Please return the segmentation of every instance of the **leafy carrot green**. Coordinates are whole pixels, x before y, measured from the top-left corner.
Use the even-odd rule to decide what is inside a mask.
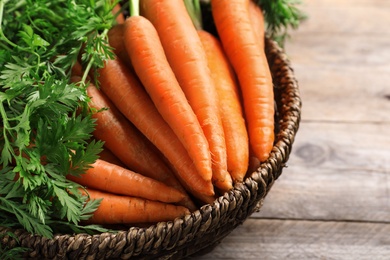
[[[308,16],[298,7],[303,2],[300,0],[276,0],[272,1],[266,0],[254,0],[255,3],[261,7],[264,13],[265,24],[268,36],[273,39],[277,41],[281,46],[284,46],[284,43],[289,36],[289,32],[291,29],[295,29],[299,27],[300,23],[305,20]]]
[[[103,62],[113,56],[111,49],[107,44],[107,32],[116,21],[112,11],[113,5],[105,1],[67,1],[58,0],[14,1],[0,0],[0,113],[1,117],[0,160],[0,224],[4,226],[21,227],[32,233],[49,237],[56,231],[58,221],[68,224],[69,228],[75,227],[80,220],[86,217],[86,208],[92,210],[98,208],[96,203],[88,202],[77,190],[78,185],[64,178],[68,174],[77,174],[86,170],[97,158],[102,146],[102,142],[88,142],[95,127],[95,120],[87,113],[76,114],[77,110],[86,111],[88,98],[85,85],[69,83],[70,70],[79,57],[86,71],[83,77],[84,81],[89,71],[102,66]]]

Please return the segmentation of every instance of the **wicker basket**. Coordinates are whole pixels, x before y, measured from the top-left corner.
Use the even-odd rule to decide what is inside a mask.
[[[263,201],[275,180],[279,177],[288,159],[300,121],[301,103],[298,86],[288,59],[281,48],[274,41],[266,40],[266,52],[274,80],[275,87],[276,115],[276,140],[270,158],[264,163],[242,183],[236,185],[233,190],[220,197],[211,205],[205,205],[195,212],[182,218],[177,219],[171,222],[162,222],[147,228],[133,227],[115,234],[107,233],[96,235],[79,234],[75,235],[64,234],[56,235],[52,240],[32,235],[23,230],[10,230],[6,228],[0,227],[0,235],[8,231],[13,231],[21,246],[31,248],[25,258],[46,259],[126,259],[130,258],[139,259],[180,259],[190,255],[204,253],[210,250],[239,225],[243,223],[252,213],[259,210]],[[4,235],[1,239],[2,244],[11,248],[17,245],[14,238]]]

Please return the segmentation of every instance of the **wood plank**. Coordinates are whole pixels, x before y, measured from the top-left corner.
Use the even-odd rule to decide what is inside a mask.
[[[390,179],[390,138],[388,134],[389,124],[357,124],[327,123],[303,123],[296,138],[290,158],[281,176],[275,183],[267,197],[264,204],[259,213],[253,215],[257,217],[296,219],[349,220],[364,221],[377,221],[390,222],[390,199],[389,195]]]
[[[381,8],[385,6],[390,6],[390,2],[387,0],[301,0],[301,4],[303,5],[310,6],[317,6],[332,7],[336,7],[341,8],[347,6],[349,7],[362,6],[376,7]]]
[[[310,15],[308,20],[303,23],[298,30],[291,33],[291,39],[286,42],[285,50],[290,59],[300,86],[303,103],[303,110],[302,115],[304,120],[319,120],[355,122],[359,121],[380,122],[390,122],[390,89],[387,84],[390,80],[390,54],[389,50],[390,42],[390,18],[389,14],[390,8],[390,1],[357,1],[347,0],[334,2],[327,0],[312,1],[304,1],[303,9]]]
[[[233,231],[231,235],[227,237],[212,251],[206,255],[189,258],[198,260],[215,259],[261,259],[265,260],[278,259],[300,260],[305,259],[335,259],[374,260],[389,259],[390,251],[390,225],[386,225],[375,223],[341,222],[330,222],[312,221],[276,220],[264,219],[260,220],[248,219],[244,224]]]
[[[369,172],[387,173],[390,168],[390,137],[389,132],[390,124],[350,123],[346,123],[306,122],[302,122],[297,134],[293,145],[293,149],[288,162],[288,169],[296,167],[307,168],[307,171],[316,171],[321,169],[354,171],[356,169]]]
[[[355,221],[364,221],[383,222],[390,223],[390,202],[389,198],[390,176],[390,172],[386,173],[379,173],[370,171],[352,170],[310,169],[303,167],[289,167],[276,182],[267,196],[262,207],[258,213],[254,213],[252,217],[290,219],[297,219]]]
[[[309,120],[327,120],[349,122],[365,121],[376,122],[390,122],[390,89],[387,84],[390,80],[390,64],[386,61],[390,60],[390,53],[387,48],[390,44],[390,37],[384,36],[368,36],[318,35],[314,37],[310,36],[296,37],[293,42],[289,43],[286,48],[297,78],[303,103],[302,118]]]
[[[380,8],[384,6],[390,6],[390,2],[387,0],[303,0],[302,2],[307,5],[313,5],[334,6],[339,6],[337,7],[347,6],[351,7],[364,5],[365,6],[372,6]]]
[[[312,36],[332,33],[335,34],[341,34],[349,36],[353,34],[366,35],[374,34],[378,35],[389,34],[390,30],[388,26],[390,19],[388,14],[390,9],[390,2],[386,0],[360,0],[356,1],[352,0],[344,0],[340,1],[336,0],[311,0],[307,1],[302,1],[302,4],[298,6],[307,16],[307,18],[300,26],[298,30],[292,33],[294,39],[303,34]]]
[[[347,72],[359,72],[355,77],[360,79],[368,77],[372,74],[376,75],[372,72],[377,72],[385,75],[390,69],[388,61],[390,57],[389,48],[390,40],[388,36],[384,35],[357,35],[349,36],[334,34],[322,34],[314,36],[306,35],[294,38],[286,43],[286,53],[296,69],[296,66],[304,67],[306,70],[311,68],[329,70],[339,70]],[[304,53],[302,51],[302,46],[305,46]],[[351,75],[344,75],[347,77]]]
[[[348,70],[350,69],[337,68],[327,69],[326,66],[321,67],[311,66],[293,64],[296,78],[300,87],[300,93],[303,105],[302,108],[302,120],[315,121],[363,122],[381,123],[382,122],[390,123],[390,89],[388,85],[390,81],[390,67],[386,70],[362,69]]]

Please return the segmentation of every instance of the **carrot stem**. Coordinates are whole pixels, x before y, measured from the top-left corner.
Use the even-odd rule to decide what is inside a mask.
[[[139,8],[139,0],[130,0],[132,1],[128,1],[130,2],[130,7],[129,5],[130,11],[130,15],[133,16],[139,16],[140,13]]]
[[[92,67],[92,66],[95,62],[95,60],[93,56],[92,57],[89,61],[84,71],[84,73],[81,80],[82,80],[83,83],[86,83],[87,78],[89,77],[89,73]],[[104,38],[106,38],[108,34],[109,29],[106,28],[99,36],[99,37]]]
[[[199,0],[184,0],[184,3],[186,7],[187,11],[190,16],[193,23],[196,29],[199,30],[203,28],[203,24],[202,20],[201,9]]]

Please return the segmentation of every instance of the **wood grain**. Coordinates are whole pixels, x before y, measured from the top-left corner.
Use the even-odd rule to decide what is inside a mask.
[[[370,171],[342,169],[338,170],[328,169],[311,170],[304,167],[296,167],[291,171],[286,174],[272,187],[272,192],[267,196],[259,213],[255,213],[252,217],[287,219],[323,220],[356,221],[383,222],[390,223],[390,204],[389,195],[390,179],[389,172],[383,173],[378,173]]]
[[[372,124],[362,123],[358,124],[336,123],[314,123],[306,122],[300,130],[296,138],[293,150],[287,166],[280,178],[275,183],[260,212],[253,216],[258,217],[296,219],[368,221],[390,222],[390,196],[389,192],[390,184],[390,137],[389,132],[390,124]]]
[[[379,174],[389,173],[390,167],[390,134],[389,136],[390,123],[365,123],[367,122],[358,123],[321,122],[304,122],[295,139],[292,153],[287,164],[286,175],[292,175],[297,171],[294,167],[300,167],[315,172],[322,169],[336,170],[358,170],[370,172],[376,172]]]
[[[286,42],[286,51],[289,56],[300,84],[302,98],[304,102],[303,111],[304,120],[356,122],[364,121],[375,122],[390,122],[390,117],[390,89],[387,84],[390,80],[390,47],[390,20],[389,16],[390,2],[385,0],[379,1],[363,0],[359,1],[347,0],[342,1],[330,0],[312,0],[304,2],[302,9],[309,16],[297,31],[292,31],[290,40]]]
[[[383,225],[379,223],[339,222],[306,221],[302,220],[294,221],[288,220],[250,219],[237,229],[229,236],[217,247],[211,252],[204,256],[196,257],[197,260],[215,259],[249,259],[276,260],[287,259],[291,260],[314,259],[328,259],[381,260],[389,259],[390,251],[390,225]]]

